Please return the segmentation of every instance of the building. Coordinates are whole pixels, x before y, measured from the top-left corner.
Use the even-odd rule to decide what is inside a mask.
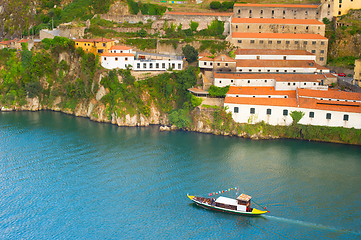
[[[315,19],[283,19],[261,18],[233,18],[231,24],[231,32],[240,32],[270,33],[284,33],[313,34],[325,35],[325,24]]]
[[[239,3],[234,4],[234,18],[265,18],[288,19],[316,19],[320,21],[324,18],[332,19],[333,7],[333,0],[328,0],[326,1],[322,1],[322,4],[314,5],[290,4],[255,4],[247,3],[243,4]]]
[[[124,46],[119,46],[115,45],[115,46],[110,47],[109,52],[103,53],[101,56],[101,64],[104,68],[111,69],[125,69],[130,68],[135,71],[165,71],[170,69],[177,70],[183,70],[183,62],[182,57],[174,56],[171,59],[168,55],[168,59],[157,59],[162,56],[158,54],[150,54],[149,56],[153,55],[154,57],[150,57],[146,59],[142,58],[143,54],[140,57],[138,53],[134,53],[131,48]]]
[[[359,0],[335,0],[334,2],[333,15],[335,16],[339,16],[347,14],[350,9],[360,9],[361,7],[361,1]]]
[[[277,90],[296,90],[296,88],[304,88],[322,90],[327,90],[330,83],[337,81],[336,76],[330,79],[324,74],[317,74],[283,73],[226,73],[214,72],[214,85],[218,87],[232,86],[241,87],[273,87]]]
[[[86,52],[96,54],[109,53],[110,48],[114,45],[114,40],[104,38],[100,38],[98,39],[76,39],[74,40],[76,49],[77,48],[80,47]]]
[[[325,37],[318,34],[302,34],[280,33],[248,33],[232,32],[230,41],[233,45],[242,49],[267,49],[290,50],[305,50],[312,53],[312,54],[316,55],[316,63],[322,65],[326,64],[327,57],[327,53],[328,39]]]
[[[240,49],[240,48],[235,51],[235,59],[246,59],[253,60],[251,59],[266,60],[305,60],[316,61],[316,56],[313,54],[304,50],[289,50],[267,49]]]
[[[354,74],[354,78],[352,83],[357,86],[361,87],[361,60],[359,59],[360,60],[356,60],[355,63]]]
[[[296,90],[282,91],[278,91],[273,87],[230,87],[225,99],[224,106],[228,108],[231,113],[234,120],[239,123],[249,123],[251,124],[263,121],[272,125],[290,125],[293,121],[290,115],[291,111],[300,111],[306,114],[299,120],[299,124],[308,125],[314,125],[334,127],[356,128],[361,129],[361,93],[356,93],[344,92],[337,90],[331,90],[323,91],[297,88]]]

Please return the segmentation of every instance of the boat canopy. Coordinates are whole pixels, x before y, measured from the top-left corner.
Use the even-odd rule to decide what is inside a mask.
[[[215,202],[218,203],[226,204],[228,205],[232,205],[236,206],[237,205],[237,201],[238,200],[229,198],[221,196],[218,198],[217,198]]]
[[[238,196],[237,199],[238,200],[246,202],[250,201],[252,197],[248,195],[244,194],[242,194]]]

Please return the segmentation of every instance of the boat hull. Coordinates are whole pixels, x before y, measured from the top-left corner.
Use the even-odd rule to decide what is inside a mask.
[[[253,208],[254,209],[250,212],[239,211],[237,210],[228,209],[216,206],[210,205],[209,204],[198,201],[195,198],[195,196],[186,195],[195,203],[199,206],[200,206],[206,209],[218,211],[223,212],[240,215],[255,216],[259,216],[267,212],[268,211],[263,211]]]

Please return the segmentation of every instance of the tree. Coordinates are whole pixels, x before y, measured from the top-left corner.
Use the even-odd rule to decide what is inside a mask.
[[[189,63],[191,63],[197,60],[198,56],[198,51],[192,46],[188,44],[186,46],[182,48],[183,53]]]
[[[213,9],[217,9],[221,8],[221,3],[218,1],[214,1],[210,3],[210,8]]]
[[[292,124],[294,125],[298,123],[302,118],[305,114],[304,112],[300,111],[292,111],[291,113],[290,111],[290,116],[291,116],[293,120]]]
[[[190,29],[194,32],[198,30],[197,29],[199,25],[199,24],[200,23],[191,21],[190,25]]]

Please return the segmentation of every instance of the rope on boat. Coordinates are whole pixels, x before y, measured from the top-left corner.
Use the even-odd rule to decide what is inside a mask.
[[[265,210],[269,213],[270,213],[270,211],[266,209],[268,208],[266,206],[264,207],[256,202],[252,199],[253,202],[257,205]]]

